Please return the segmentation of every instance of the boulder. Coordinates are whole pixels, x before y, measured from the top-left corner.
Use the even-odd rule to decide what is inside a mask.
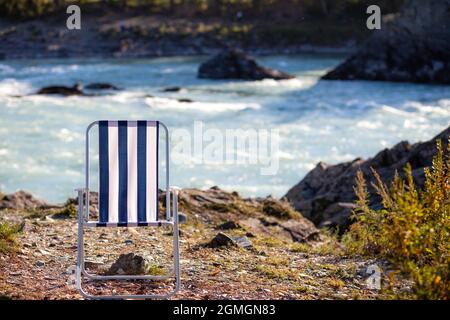
[[[280,71],[260,66],[253,58],[238,50],[234,49],[229,49],[220,53],[209,60],[201,64],[198,70],[198,77],[208,79],[235,79],[252,80],[273,79],[278,80],[295,78],[293,76]]]
[[[392,22],[384,21],[381,30],[376,30],[373,34],[357,52],[322,78],[329,80],[350,80],[357,79],[368,80],[399,81],[423,83],[435,83],[450,84],[450,0],[433,0],[427,1],[413,0],[407,2],[398,15],[394,17]]]
[[[220,232],[210,241],[209,246],[209,247],[214,248],[218,248],[218,247],[234,245],[234,242],[232,238],[226,234],[221,232]]]
[[[8,209],[15,210],[24,210],[42,208],[46,208],[55,207],[42,200],[35,198],[31,194],[21,190],[14,193],[9,194],[2,197],[0,195],[0,210]]]
[[[296,185],[288,191],[284,198],[291,202],[295,209],[299,211],[317,226],[339,227],[343,231],[351,222],[349,218],[354,207],[353,203],[356,199],[354,192],[355,179],[358,170],[361,170],[368,181],[368,189],[371,201],[370,205],[374,207],[380,207],[380,199],[371,184],[375,180],[370,168],[376,169],[384,183],[389,184],[392,180],[397,170],[401,176],[407,163],[411,165],[415,184],[422,188],[424,182],[424,168],[431,166],[432,157],[436,152],[436,139],[442,139],[445,149],[450,135],[450,127],[429,141],[412,145],[405,141],[401,142],[389,149],[384,149],[372,158],[365,160],[358,158],[352,161],[335,165],[328,165],[321,162]]]
[[[55,94],[66,96],[77,95],[82,95],[84,94],[82,90],[81,89],[81,84],[76,84],[71,87],[65,86],[50,86],[44,87],[39,90],[38,90],[36,94],[42,95],[46,95]]]
[[[148,264],[144,258],[140,256],[133,253],[126,254],[121,254],[117,260],[113,263],[107,272],[108,275],[141,275],[147,273]]]

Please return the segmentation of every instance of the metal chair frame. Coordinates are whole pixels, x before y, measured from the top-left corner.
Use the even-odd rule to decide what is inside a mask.
[[[148,226],[152,227],[166,225],[172,226],[173,232],[173,269],[169,274],[160,276],[142,275],[108,275],[104,276],[91,274],[87,272],[85,268],[84,251],[84,229],[97,226],[97,221],[89,222],[90,194],[89,188],[90,180],[90,176],[89,137],[90,131],[95,125],[99,125],[97,120],[88,126],[85,135],[86,142],[85,147],[85,169],[86,173],[85,180],[85,187],[77,189],[78,195],[78,235],[77,254],[76,277],[76,286],[82,296],[88,299],[164,299],[169,298],[178,292],[180,288],[179,236],[178,217],[178,193],[179,189],[175,187],[170,188],[169,178],[170,174],[169,165],[170,161],[169,140],[169,132],[167,127],[161,122],[157,123],[165,130],[166,166],[166,215],[165,220],[154,222],[149,222]],[[164,295],[90,295],[82,288],[82,275],[91,280],[161,280],[175,278],[175,289]],[[173,210],[171,210],[171,193],[173,196]]]

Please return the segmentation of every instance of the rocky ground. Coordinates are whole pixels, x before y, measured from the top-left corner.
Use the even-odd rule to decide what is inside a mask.
[[[348,256],[334,237],[325,232],[317,230],[314,225],[284,202],[270,198],[260,199],[243,199],[236,193],[227,193],[216,187],[208,190],[184,189],[180,196],[181,226],[181,289],[174,299],[369,299],[390,298],[401,292],[408,292],[410,283],[402,279],[383,262],[355,256]],[[0,297],[8,299],[81,299],[73,285],[73,269],[75,264],[77,224],[73,200],[61,207],[48,206],[45,202],[38,202],[25,192],[0,198],[0,223],[21,223],[13,251],[0,253]],[[134,254],[145,259],[144,272],[148,274],[161,274],[170,269],[171,231],[167,229],[131,228],[99,228],[87,230],[86,265],[88,271],[101,274],[115,272],[120,269],[116,259],[122,254]],[[141,282],[86,283],[86,290],[95,294],[143,293],[161,293],[173,286],[171,282]],[[365,280],[367,267],[376,262],[385,272],[382,292],[368,289]],[[122,256],[121,261],[133,259],[132,255],[127,258]],[[95,214],[95,204],[91,210]],[[162,214],[164,209],[161,201]]]

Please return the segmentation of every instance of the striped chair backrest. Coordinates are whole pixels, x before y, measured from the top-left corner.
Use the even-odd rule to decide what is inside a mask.
[[[99,121],[99,226],[113,224],[121,226],[133,225],[142,226],[158,221],[158,155],[159,125],[158,121]]]

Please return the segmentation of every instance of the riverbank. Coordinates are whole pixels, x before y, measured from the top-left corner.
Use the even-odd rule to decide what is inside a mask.
[[[449,175],[448,146],[443,142],[449,138],[448,129],[431,141],[413,145],[402,142],[391,150],[386,149],[373,158],[356,164],[360,169],[355,182],[352,178],[343,179],[348,186],[344,196],[348,197],[355,192],[357,198],[351,210],[350,228],[342,229],[341,237],[333,233],[324,224],[320,230],[288,202],[271,197],[245,198],[234,192],[227,192],[215,187],[205,190],[182,188],[179,198],[182,278],[182,291],[174,298],[189,299],[381,299],[404,298],[447,299],[448,276],[448,250],[445,245],[448,241],[448,181]],[[0,195],[0,297],[4,299],[81,299],[74,286],[73,275],[76,253],[77,211],[77,199],[68,199],[64,205],[52,205],[22,191],[7,195]],[[172,235],[171,230],[162,228],[149,232],[143,228],[118,228],[110,230],[100,228],[87,230],[86,267],[91,273],[112,274],[129,268],[143,274],[159,275],[170,270],[170,258],[171,242],[159,240]],[[103,284],[89,282],[85,285],[90,293],[97,294],[163,293],[172,287],[170,283],[153,282],[147,285],[132,282]],[[373,185],[384,202],[370,196],[364,176],[369,178],[363,167],[370,164],[380,172],[372,171],[376,179]],[[368,287],[366,281],[368,270],[375,267],[381,272],[382,288]],[[304,180],[310,180],[311,187],[320,183],[328,190],[330,183],[314,169]],[[98,215],[98,193],[92,192],[91,197],[91,221]],[[399,176],[393,177],[392,167],[400,170],[404,164],[407,188]],[[159,200],[160,215],[165,216],[165,195],[161,192]],[[431,227],[439,235],[424,241]],[[302,181],[290,191],[302,186]],[[405,247],[409,240],[413,245]],[[434,166],[430,170],[431,158]]]
[[[23,21],[0,19],[0,59],[84,58],[101,58],[105,57],[128,58],[137,58],[171,56],[211,55],[227,47],[239,47],[252,54],[261,55],[310,53],[352,53],[358,44],[369,32],[363,28],[358,28],[359,20],[351,19],[343,23],[334,17],[315,19],[278,19],[276,23],[268,22],[262,17],[246,17],[242,19],[214,17],[187,17],[159,14],[146,14],[138,8],[123,10],[113,6],[91,6],[83,10],[81,30],[67,30],[65,21],[68,15],[62,10],[40,18]]]
[[[286,203],[271,198],[257,199],[245,199],[234,193],[227,193],[216,187],[205,191],[185,189],[181,192],[180,209],[184,217],[181,226],[181,289],[174,299],[388,299],[408,292],[411,283],[399,275],[390,275],[396,281],[381,291],[368,288],[365,281],[367,266],[377,263],[390,274],[389,264],[382,260],[346,255],[341,245],[331,236],[325,232],[320,232],[308,221]],[[49,209],[34,207],[0,210],[0,222],[21,225],[11,251],[0,253],[0,297],[4,299],[81,299],[73,284],[73,275],[76,253],[76,237],[77,223],[74,214],[76,209],[70,200],[65,207]],[[148,269],[154,274],[160,274],[169,268],[170,255],[163,253],[171,251],[170,241],[154,241],[158,239],[169,239],[170,232],[160,229],[149,232],[147,228],[120,228],[108,230],[90,230],[87,234],[86,258],[88,271],[100,273],[107,272],[120,254],[134,254],[142,256],[148,261]],[[95,294],[141,292],[148,291],[162,293],[167,283],[154,282],[145,284],[132,283],[103,285],[88,283],[86,289]],[[218,234],[240,238],[239,244],[225,241],[212,241]]]

